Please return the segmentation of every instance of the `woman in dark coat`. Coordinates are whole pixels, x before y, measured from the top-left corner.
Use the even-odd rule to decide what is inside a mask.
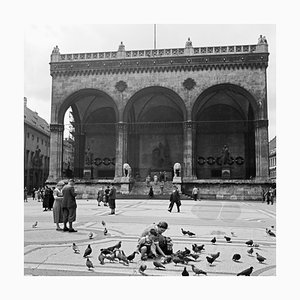
[[[45,186],[45,187],[43,195],[43,205],[44,211],[47,211],[49,207],[50,198],[50,194],[48,186]]]

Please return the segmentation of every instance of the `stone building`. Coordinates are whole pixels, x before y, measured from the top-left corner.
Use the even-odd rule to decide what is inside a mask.
[[[92,192],[92,186],[102,181],[114,181],[121,192],[129,193],[136,182],[164,171],[172,181],[174,174],[173,167],[176,162],[181,164],[181,173],[177,182],[184,192],[188,193],[194,184],[200,188],[200,194],[215,198],[248,199],[255,199],[260,196],[263,185],[268,184],[269,174],[268,147],[268,130],[266,72],[269,54],[266,38],[260,36],[257,44],[207,47],[193,47],[192,42],[189,38],[184,48],[137,50],[126,51],[122,41],[118,51],[105,52],[61,54],[57,45],[51,54],[50,71],[52,78],[50,170],[48,182],[55,184],[62,176],[62,148],[64,127],[63,122],[66,111],[71,107],[74,119],[74,138],[75,142],[74,163],[74,175],[78,182],[77,188],[88,189]],[[131,168],[130,179],[124,176],[123,166],[127,162]]]
[[[47,179],[49,174],[49,165],[50,143],[50,127],[48,123],[42,118],[38,114],[27,107],[27,99],[28,98],[24,97],[24,186],[26,186],[28,191],[31,192],[33,188],[43,186]]]

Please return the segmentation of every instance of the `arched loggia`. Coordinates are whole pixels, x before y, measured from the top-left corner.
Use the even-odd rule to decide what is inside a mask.
[[[167,88],[155,86],[142,89],[138,92],[129,100],[124,112],[124,120],[128,125],[128,149],[127,160],[132,167],[134,177],[143,179],[148,175],[152,176],[161,172],[166,172],[168,179],[172,179],[172,171],[174,163],[178,162],[183,163],[183,146],[184,142],[183,125],[187,115],[185,106],[183,101],[177,93]]]
[[[254,97],[247,91],[241,87],[229,84],[223,84],[214,86],[206,90],[200,95],[196,101],[192,111],[192,117],[196,127],[194,139],[194,158],[195,172],[198,179],[215,179],[219,178],[234,179],[248,179],[254,177],[256,173],[255,154],[255,121],[257,114],[257,106]]]
[[[115,173],[116,139],[116,124],[119,118],[117,107],[112,98],[107,94],[99,90],[93,89],[84,89],[74,93],[65,99],[61,105],[58,114],[58,121],[62,121],[67,110],[71,107],[74,120],[72,121],[73,128],[71,131],[74,143],[74,177],[79,178],[91,179],[104,178],[113,178]],[[64,161],[66,155],[68,155],[65,148],[63,151],[62,160]]]

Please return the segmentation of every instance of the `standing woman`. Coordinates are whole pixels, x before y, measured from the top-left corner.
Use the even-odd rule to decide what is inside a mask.
[[[54,223],[56,223],[56,229],[57,231],[61,231],[62,229],[59,225],[59,223],[63,223],[63,217],[62,202],[63,198],[62,189],[65,183],[63,181],[59,181],[57,184],[57,185],[53,192],[54,199],[53,212]]]

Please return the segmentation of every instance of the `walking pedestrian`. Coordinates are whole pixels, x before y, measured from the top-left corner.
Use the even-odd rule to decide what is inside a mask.
[[[36,200],[36,190],[37,189],[33,188],[32,193],[32,200]]]
[[[160,184],[160,194],[163,195],[164,185],[164,181],[161,181]]]
[[[44,190],[43,197],[43,203],[42,205],[44,209],[43,211],[47,211],[48,209],[50,210],[49,206],[50,207],[49,203],[50,205],[50,191],[47,185],[46,185]]]
[[[74,179],[70,179],[67,185],[64,186],[62,190],[63,198],[62,204],[63,212],[63,220],[64,226],[63,231],[76,232],[78,231],[74,229],[72,225],[73,223],[76,219],[76,211],[77,207],[76,200],[76,195],[74,187],[75,183]],[[69,228],[67,227],[67,223],[69,223]]]
[[[154,196],[153,188],[151,185],[149,191],[148,195],[151,200]]]
[[[39,187],[35,192],[35,197],[39,203],[40,201],[41,203],[41,190]]]
[[[114,183],[112,183],[112,185],[110,189],[109,196],[109,206],[111,210],[110,216],[111,215],[115,214],[116,202],[115,204],[116,196],[116,189],[114,185]]]
[[[196,186],[194,186],[192,190],[192,194],[194,201],[197,201],[198,197],[198,190]]]
[[[98,206],[101,206],[101,202],[104,202],[104,192],[103,187],[100,187],[98,192],[97,194],[97,198]]]
[[[174,188],[170,196],[170,202],[169,206],[168,211],[171,212],[175,202],[176,205],[177,207],[177,212],[180,212],[180,208],[181,204],[179,192],[177,187],[175,185]]]
[[[54,222],[56,225],[56,230],[59,231],[64,230],[60,227],[59,223],[63,223],[63,211],[62,204],[63,198],[62,189],[65,183],[63,181],[59,181],[56,186],[56,187],[53,192],[54,201],[53,210],[53,216]]]
[[[105,201],[104,206],[107,206],[109,201],[109,198],[110,188],[108,185],[107,188],[105,190]]]

